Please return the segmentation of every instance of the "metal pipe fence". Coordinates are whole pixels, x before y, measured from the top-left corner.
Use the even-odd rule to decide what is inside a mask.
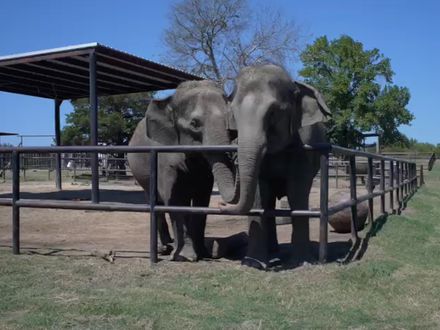
[[[10,156],[12,165],[12,198],[0,198],[0,205],[12,207],[12,249],[14,254],[20,254],[20,208],[51,208],[77,210],[119,211],[128,212],[150,212],[150,260],[152,264],[158,262],[157,239],[157,223],[156,214],[166,212],[177,212],[189,214],[244,215],[274,216],[278,217],[295,216],[306,216],[320,219],[319,252],[319,262],[324,263],[327,258],[328,232],[328,220],[330,216],[346,208],[351,208],[351,232],[353,244],[358,242],[357,225],[357,205],[368,200],[369,210],[369,227],[373,225],[373,198],[381,196],[381,213],[386,213],[385,206],[386,193],[389,195],[391,213],[399,213],[406,205],[407,200],[415,193],[418,187],[417,181],[419,176],[419,185],[424,184],[423,165],[418,176],[415,162],[349,149],[334,145],[326,144],[304,145],[305,150],[320,153],[320,206],[319,211],[309,210],[295,210],[277,209],[273,210],[253,209],[246,213],[225,212],[218,208],[163,205],[157,205],[157,165],[158,153],[228,152],[236,152],[238,147],[234,145],[218,146],[151,146],[146,147],[112,146],[37,147],[0,147],[0,154],[6,154]],[[53,154],[70,153],[87,153],[91,154],[118,153],[150,153],[150,205],[131,205],[126,203],[102,202],[93,197],[91,202],[81,201],[55,201],[28,199],[20,199],[20,154],[49,153]],[[329,153],[348,157],[351,199],[329,207]],[[362,157],[367,159],[368,168],[367,179],[367,194],[357,197],[356,178],[356,157]],[[378,191],[374,192],[374,160],[380,164],[380,187]],[[388,186],[386,182],[386,163],[388,163]],[[395,193],[397,205],[393,203]]]

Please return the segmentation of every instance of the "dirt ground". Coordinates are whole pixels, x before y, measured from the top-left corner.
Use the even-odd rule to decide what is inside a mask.
[[[21,208],[21,247],[23,252],[46,254],[81,255],[89,255],[99,251],[115,251],[116,257],[144,257],[148,255],[149,245],[149,215],[145,213],[113,212],[66,210]],[[77,183],[65,183],[62,192],[56,192],[53,182],[26,182],[21,185],[21,198],[39,199],[86,200],[90,199],[90,185]],[[101,201],[125,202],[137,204],[144,203],[143,191],[132,182],[120,182],[112,184],[101,183]],[[247,232],[247,217],[233,216],[208,216],[206,232],[206,237],[226,237],[241,232]],[[0,207],[0,248],[11,248],[11,207]],[[329,225],[329,248],[331,253],[332,245],[346,248],[351,235],[335,233]],[[277,226],[278,238],[280,243],[287,246],[290,241],[292,228],[290,224]],[[315,183],[310,195],[311,208],[316,208],[319,204],[319,181]],[[319,234],[319,219],[310,219],[311,238],[317,245]],[[11,187],[10,183],[2,183],[0,187],[0,197],[10,197]],[[337,191],[347,191],[346,182],[339,182],[340,189],[334,189],[334,182],[330,184],[331,195]],[[211,201],[211,206],[216,207],[220,200],[220,196],[213,194]],[[378,210],[379,199],[375,199],[375,209]],[[363,188],[359,186],[358,196],[362,194]]]

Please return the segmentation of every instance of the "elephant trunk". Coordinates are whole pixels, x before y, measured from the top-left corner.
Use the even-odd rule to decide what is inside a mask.
[[[233,212],[246,213],[253,207],[256,192],[259,174],[259,171],[263,157],[266,152],[266,139],[261,136],[250,136],[248,137],[239,137],[238,159],[239,169],[239,190],[240,192],[237,204],[228,204],[222,207],[223,210]]]
[[[205,156],[209,163],[212,169],[213,176],[223,200],[228,203],[235,203],[238,198],[238,186],[236,183],[236,174],[234,162],[227,154],[214,152],[212,153],[206,153]],[[224,116],[212,116],[206,125],[204,145],[226,145],[230,144],[228,133],[224,128]]]
[[[232,161],[227,155],[223,154],[212,154],[208,156],[208,160],[212,168],[213,175],[218,187],[220,195],[221,195],[223,200],[228,203],[235,203],[238,198],[238,189],[239,185],[237,183],[234,169],[234,165]]]

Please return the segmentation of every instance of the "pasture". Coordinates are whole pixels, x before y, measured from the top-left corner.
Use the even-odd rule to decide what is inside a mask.
[[[109,213],[27,209],[22,211],[22,237],[23,255],[15,256],[10,253],[10,208],[0,208],[0,328],[8,329],[49,328],[135,329],[204,328],[262,329],[299,328],[440,328],[440,288],[437,281],[440,276],[440,223],[440,166],[427,175],[426,184],[413,197],[402,215],[393,215],[377,220],[363,258],[344,266],[334,262],[324,265],[307,265],[262,272],[240,266],[239,261],[226,259],[203,261],[194,264],[163,261],[151,268],[145,254],[148,243],[148,220],[146,214]],[[227,220],[213,217],[208,222],[207,235],[225,236],[246,229],[246,222],[238,217]],[[26,187],[29,194],[51,193],[49,187],[30,183]],[[290,235],[290,226],[277,226],[281,242],[287,242]],[[114,264],[106,261],[96,251],[117,251]],[[329,244],[347,241],[347,236],[330,234]],[[317,190],[312,190],[312,204],[318,194]],[[71,186],[68,190],[79,191],[82,186]],[[126,187],[127,195],[133,189]],[[10,191],[8,186],[2,191]],[[312,239],[314,233],[312,220]]]

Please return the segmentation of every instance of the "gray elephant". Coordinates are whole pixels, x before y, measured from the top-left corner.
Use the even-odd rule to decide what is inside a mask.
[[[165,99],[159,100],[152,100],[148,108],[144,119],[139,123],[129,144],[131,146],[180,145],[224,145],[230,143],[225,124],[228,107],[226,98],[223,91],[210,81],[192,81],[180,84],[173,95]],[[208,206],[214,179],[217,183],[223,199],[233,201],[236,194],[233,162],[225,155],[221,153],[159,153],[158,158],[158,203],[164,205],[187,206]],[[206,221],[206,215],[188,215],[176,213],[170,214],[173,229],[174,237],[174,250],[172,254],[172,260],[185,260],[194,261],[207,255],[204,243],[204,233]],[[149,154],[132,153],[127,155],[130,167],[135,178],[145,191],[149,202],[149,187],[150,175]],[[158,220],[159,239],[162,245],[162,250],[168,250],[172,241],[168,229],[164,214],[158,213]]]
[[[305,144],[326,142],[326,129],[324,123],[331,114],[320,93],[312,87],[306,84],[292,81],[284,69],[275,65],[262,65],[253,67],[243,68],[236,80],[236,85],[232,97],[231,106],[236,122],[238,133],[238,159],[240,191],[239,200],[236,204],[223,204],[222,209],[226,211],[247,212],[253,207],[268,210],[275,208],[276,199],[287,195],[291,209],[308,209],[309,193],[315,176],[319,168],[319,153],[306,151],[301,147]],[[246,256],[243,260],[243,264],[258,268],[265,268],[269,266],[269,261],[278,251],[275,219],[271,217],[251,217],[249,223],[249,244]],[[310,251],[309,230],[309,222],[307,217],[293,217],[292,222],[293,226],[292,243],[297,253],[304,255]]]

